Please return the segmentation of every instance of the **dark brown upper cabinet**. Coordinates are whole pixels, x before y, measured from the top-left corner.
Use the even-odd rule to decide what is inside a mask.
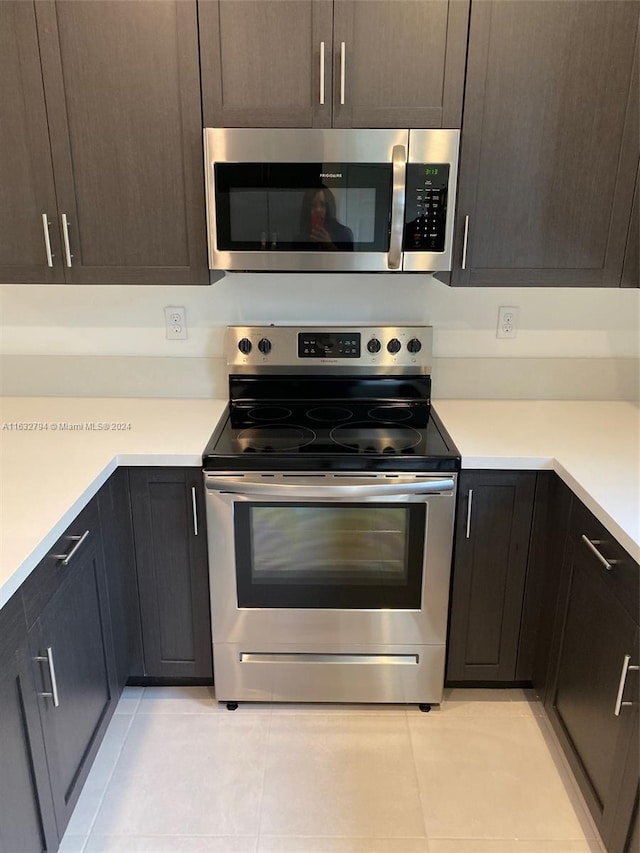
[[[424,127],[460,127],[469,5],[468,0],[366,0],[199,0],[203,100],[205,125],[216,127]]]
[[[199,14],[204,124],[211,127],[331,127],[332,0],[199,0]]]
[[[17,283],[31,282],[52,283],[65,281],[61,262],[59,234],[57,227],[57,211],[44,95],[39,56],[34,4],[17,0],[0,3],[0,188],[0,282]]]
[[[639,144],[637,67],[639,3],[635,0],[554,0],[548,3],[523,0],[486,0],[472,4],[471,13],[454,255],[456,262],[452,280],[454,285],[517,286],[620,286],[638,164]]]
[[[2,35],[3,94],[2,103],[12,122],[1,122],[2,157],[3,196],[12,214],[17,203],[19,221],[12,222],[6,250],[3,235],[0,251],[1,281],[61,281],[77,284],[208,284],[206,245],[197,16],[196,0],[149,0],[143,3],[107,0],[57,0],[34,3],[2,3],[2,19],[10,18],[11,29]],[[54,266],[46,267],[42,213],[48,214]],[[29,219],[29,230],[19,226]]]

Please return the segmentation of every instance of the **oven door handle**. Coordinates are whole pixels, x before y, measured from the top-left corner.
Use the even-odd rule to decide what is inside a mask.
[[[283,497],[282,496],[322,499],[327,497],[346,498],[401,496],[423,495],[447,493],[453,494],[455,484],[453,478],[445,478],[426,481],[418,481],[377,484],[366,483],[335,485],[323,485],[316,483],[304,484],[300,483],[264,482],[247,481],[243,479],[219,478],[207,476],[205,481],[207,490],[228,494]]]

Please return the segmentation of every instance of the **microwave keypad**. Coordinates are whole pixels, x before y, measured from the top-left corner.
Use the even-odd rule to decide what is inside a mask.
[[[403,251],[419,251],[444,252],[449,172],[450,164],[424,164],[408,163],[406,175],[406,200]]]

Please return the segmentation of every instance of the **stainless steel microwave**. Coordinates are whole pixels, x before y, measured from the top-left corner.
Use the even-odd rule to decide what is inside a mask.
[[[204,129],[209,262],[212,271],[258,271],[433,272],[451,270],[459,140],[459,130],[224,129]]]

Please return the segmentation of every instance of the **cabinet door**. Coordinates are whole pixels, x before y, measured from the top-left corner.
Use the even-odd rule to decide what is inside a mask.
[[[70,260],[65,259],[66,281],[72,283],[167,284],[208,284],[206,247],[196,0],[147,0],[133,3],[126,0],[61,0],[37,4],[37,18],[47,109],[53,157],[61,234],[65,238],[62,216],[66,216]]]
[[[102,533],[104,561],[114,648],[117,682],[120,692],[129,678],[143,676],[143,659],[139,604],[128,475],[127,468],[118,468],[99,492],[97,498]]]
[[[467,36],[469,4],[466,0],[432,0],[425,2],[410,0],[336,0],[334,7],[334,100],[333,123],[336,127],[402,128],[460,128]]]
[[[331,74],[332,0],[200,0],[199,12],[204,122],[207,127],[327,127],[331,125]]]
[[[23,612],[19,595],[10,600],[0,614],[0,853],[42,853],[56,850],[58,840],[38,711],[38,704],[30,671]]]
[[[0,205],[0,283],[39,282],[43,283],[64,282],[57,228],[57,211],[34,6],[25,0],[0,2]],[[52,258],[50,267],[48,263],[43,215],[52,226],[46,228],[50,243]]]
[[[144,649],[145,677],[195,677],[212,678],[212,654],[206,533],[201,469],[171,468],[130,469],[131,493]]]
[[[61,836],[70,817],[115,706],[117,696],[99,536],[81,547],[70,563],[68,574],[29,632],[29,642],[34,664],[35,683],[40,694],[40,712],[58,829]]]
[[[512,682],[516,679],[516,665],[536,477],[535,473],[477,471],[463,472],[460,479],[454,555],[447,670],[447,681]]]
[[[636,0],[547,0],[490,0],[472,4],[454,257],[467,268],[454,269],[454,285],[620,286],[639,151],[637,47],[639,4]]]
[[[627,761],[630,756],[635,763],[630,775],[637,786],[638,772],[638,754],[630,749],[638,716],[638,671],[628,671],[622,699],[633,704],[621,707],[619,715],[614,714],[625,656],[629,654],[631,665],[638,666],[638,628],[636,622],[614,595],[605,569],[582,539],[578,528],[571,531],[566,566],[568,588],[563,598],[562,618],[558,627],[559,645],[552,689],[547,695],[545,707],[599,830],[606,845],[620,820],[624,824],[623,841],[615,849],[608,847],[609,853],[621,853],[631,819],[635,791],[629,799],[626,816],[620,815],[618,804]],[[637,594],[633,606],[637,609]]]

